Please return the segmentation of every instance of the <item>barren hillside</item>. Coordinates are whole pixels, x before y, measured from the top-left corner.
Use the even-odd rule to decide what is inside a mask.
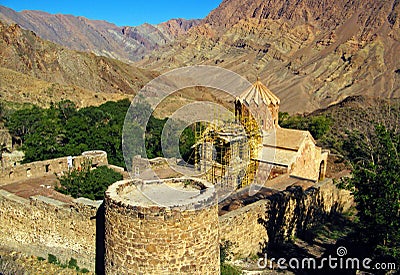
[[[17,24],[25,29],[33,31],[40,37],[71,49],[82,51],[92,52],[99,55],[121,60],[129,63],[135,60],[140,60],[142,56],[160,46],[173,41],[179,35],[184,33],[192,27],[198,24],[201,20],[172,19],[168,21],[157,25],[145,24],[136,27],[124,26],[120,27],[106,21],[92,20],[82,17],[70,15],[57,14],[55,15],[40,11],[33,11],[29,10],[18,12],[0,5],[0,20],[9,24]]]
[[[166,70],[180,66],[196,64],[212,64],[233,70],[247,77],[252,82],[258,74],[265,81],[268,87],[282,99],[282,110],[292,112],[303,112],[325,107],[338,102],[349,96],[364,95],[376,97],[393,98],[400,96],[400,59],[396,57],[400,51],[400,35],[398,15],[400,10],[399,1],[348,0],[332,1],[303,0],[297,1],[226,0],[221,3],[219,7],[210,13],[199,26],[190,29],[188,33],[169,46],[155,51],[137,64],[146,68]]]
[[[21,29],[18,25],[6,25],[0,22],[0,69],[1,78],[0,87],[1,99],[20,102],[30,102],[42,105],[52,101],[56,102],[62,99],[72,99],[79,105],[101,104],[106,100],[119,99],[134,94],[149,81],[158,75],[154,72],[146,71],[116,60],[91,54],[69,50],[48,41],[40,39],[35,33]]]

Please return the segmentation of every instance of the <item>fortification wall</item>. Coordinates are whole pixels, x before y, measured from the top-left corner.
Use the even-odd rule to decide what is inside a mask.
[[[99,205],[90,201],[88,203],[76,202],[67,204],[41,196],[33,197],[29,200],[19,197],[0,189],[0,246],[17,251],[46,258],[49,253],[55,255],[63,261],[67,261],[72,257],[77,259],[79,267],[85,267],[91,270],[95,270],[96,232],[96,212]]]
[[[25,164],[1,169],[0,172],[0,185],[2,185],[21,180],[49,175],[56,173],[64,172],[68,170],[68,156],[59,158],[42,161],[33,162]],[[85,160],[90,159],[92,162],[92,166],[108,165],[107,153],[103,151],[97,150],[95,151],[89,151],[83,152],[81,156],[76,156],[72,157],[72,166],[76,168],[82,165]]]
[[[217,206],[200,210],[164,209],[157,207],[134,207],[123,201],[106,200],[106,232],[104,233],[104,212],[98,209],[99,203],[84,199],[78,199],[73,203],[67,204],[47,198],[33,196],[29,201],[0,189],[0,246],[23,252],[27,254],[46,257],[49,252],[66,261],[71,257],[77,259],[79,266],[95,271],[95,263],[103,267],[104,239],[107,246],[107,267],[110,274],[117,274],[134,270],[146,273],[150,270],[154,270],[155,274],[161,274],[167,270],[174,274],[186,273],[197,274],[205,274],[219,263],[218,247],[219,239],[229,240],[233,243],[232,250],[237,258],[253,255],[265,248],[268,243],[281,242],[305,231],[317,222],[326,218],[333,213],[347,210],[352,204],[352,198],[348,191],[338,190],[329,178],[304,191],[299,187],[291,187],[286,190],[218,217]]]
[[[257,254],[257,252],[261,251],[268,241],[268,235],[264,226],[260,223],[260,219],[265,219],[266,215],[266,200],[261,200],[257,202],[229,212],[219,217],[220,234],[221,242],[225,241],[229,241],[234,245],[230,248],[233,253],[235,258],[241,258]]]
[[[123,189],[132,190],[136,188],[132,181],[122,181],[114,184],[107,190],[105,201],[105,268],[106,274],[219,274],[219,249],[218,226],[218,209],[216,203],[207,207],[195,209],[187,209],[186,204],[183,208],[179,206],[169,207],[157,206],[153,203],[148,205],[129,202],[121,193]]]
[[[352,197],[349,191],[337,189],[331,179],[327,179],[304,191],[301,187],[290,187],[267,198],[235,210],[229,212],[219,217],[220,233],[221,239],[227,240],[233,242],[232,251],[237,258],[250,256],[261,252],[270,243],[278,243],[291,238],[298,234],[300,234],[311,227],[317,222],[325,219],[330,215],[334,213],[340,213],[349,209],[353,202]]]

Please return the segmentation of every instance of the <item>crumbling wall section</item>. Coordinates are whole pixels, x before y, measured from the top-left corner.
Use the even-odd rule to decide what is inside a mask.
[[[106,152],[98,150],[94,151],[89,151],[83,152],[81,156],[68,157],[64,157],[42,161],[33,162],[21,165],[18,165],[11,167],[4,168],[0,170],[0,186],[6,184],[20,180],[21,180],[49,175],[56,173],[61,173],[67,171],[69,168],[69,157],[72,162],[72,167],[77,168],[82,165],[85,160],[90,159],[92,163],[92,166],[108,165],[107,154]]]

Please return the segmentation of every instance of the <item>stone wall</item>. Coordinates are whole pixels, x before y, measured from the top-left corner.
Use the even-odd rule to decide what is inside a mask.
[[[8,131],[0,128],[0,146],[1,146],[8,151],[12,151],[12,138]]]
[[[56,173],[64,172],[68,170],[68,156],[59,158],[42,161],[33,162],[21,165],[17,165],[12,167],[2,168],[0,171],[0,185],[6,184],[20,180],[26,180],[24,179],[39,177]],[[86,159],[90,159],[92,162],[92,166],[107,165],[108,163],[107,157],[107,153],[103,151],[98,150],[96,151],[89,151],[83,152],[81,156],[76,156],[72,157],[73,165],[76,169],[77,168],[82,165],[82,164]]]
[[[33,197],[29,200],[19,197],[0,189],[0,246],[17,251],[46,258],[49,253],[55,255],[63,261],[69,260],[72,257],[77,259],[79,267],[85,267],[91,270],[95,270],[96,232],[96,213],[99,203],[94,203],[90,200],[89,203],[75,202],[68,204],[48,198],[39,196]]]
[[[216,204],[201,209],[183,209],[178,207],[146,206],[138,204],[133,205],[122,199],[118,192],[120,188],[131,188],[132,183],[128,180],[113,184],[107,191],[105,201],[105,274],[219,274],[219,246],[218,223],[218,209]],[[111,189],[115,187],[115,192]]]
[[[232,244],[231,250],[234,254],[235,258],[243,258],[255,254],[262,250],[268,240],[268,235],[264,226],[260,223],[260,219],[264,220],[266,216],[266,200],[261,200],[233,211],[231,211],[219,217],[220,234],[221,242],[226,241],[230,241]]]
[[[302,233],[306,230],[310,228],[316,223],[327,218],[330,214],[339,213],[348,210],[351,206],[353,201],[349,191],[337,189],[331,179],[327,179],[304,191],[301,187],[288,187],[285,191],[279,192],[257,202],[229,212],[219,217],[220,231],[221,239],[228,240],[233,243],[232,250],[236,258],[254,255],[266,248],[268,244],[281,242]]]
[[[174,274],[188,273],[193,274],[217,274],[218,270],[209,271],[218,266],[219,261],[218,246],[219,240],[230,240],[234,245],[232,249],[236,257],[246,257],[262,251],[268,244],[290,239],[296,234],[300,234],[333,213],[347,210],[353,203],[348,191],[338,190],[331,180],[327,179],[304,191],[301,187],[292,187],[218,217],[216,207],[200,210],[162,209],[158,207],[129,207],[121,202],[110,201],[106,202],[106,223],[104,213],[104,207],[88,199],[78,199],[68,204],[35,195],[29,201],[0,189],[0,246],[8,248],[31,255],[46,257],[49,252],[65,261],[72,257],[78,260],[78,265],[93,270],[104,265],[104,244],[108,247],[106,265],[110,274],[140,272],[148,274],[149,270],[153,270],[154,274],[162,274],[166,270]]]

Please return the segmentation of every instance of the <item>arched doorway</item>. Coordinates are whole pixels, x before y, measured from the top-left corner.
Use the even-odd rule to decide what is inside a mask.
[[[319,171],[319,177],[318,181],[324,180],[325,178],[325,162],[323,159],[320,164]]]

